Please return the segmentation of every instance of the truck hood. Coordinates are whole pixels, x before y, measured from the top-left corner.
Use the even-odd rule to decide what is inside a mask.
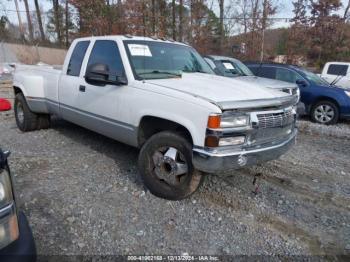
[[[171,89],[190,94],[194,96],[198,97],[218,103],[222,102],[245,101],[250,100],[271,99],[289,96],[288,94],[276,91],[272,89],[265,88],[257,81],[247,81],[239,79],[201,73],[183,73],[181,78],[160,79],[154,80],[146,80],[147,83]]]
[[[293,88],[292,89],[299,87],[295,84],[278,80],[270,79],[261,77],[251,76],[241,76],[234,78],[238,80],[238,81],[242,81],[244,82],[253,84],[257,84],[264,87],[280,90]]]

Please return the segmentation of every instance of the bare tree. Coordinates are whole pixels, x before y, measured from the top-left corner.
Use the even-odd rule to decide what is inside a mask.
[[[24,0],[25,7],[26,11],[27,21],[28,25],[29,35],[30,41],[33,41],[34,37],[33,30],[33,26],[29,10],[28,0]]]
[[[166,16],[166,1],[164,0],[159,0],[159,10],[160,16],[159,35],[161,37],[165,37],[166,35]]]
[[[268,15],[268,1],[270,0],[263,0],[263,12],[261,26],[262,33],[261,44],[261,50],[260,61],[262,62],[264,59],[264,52],[265,34],[266,26]]]
[[[172,0],[172,37],[175,41],[176,39],[176,4],[175,0]]]
[[[69,46],[69,25],[70,21],[69,10],[69,5],[68,0],[66,0],[65,3],[65,44],[67,49]]]
[[[152,0],[152,8],[151,6],[152,10],[152,34],[155,35],[156,33],[156,5],[155,0]]]
[[[55,28],[57,36],[58,43],[61,44],[62,42],[61,29],[60,14],[60,10],[59,1],[57,0],[53,0],[53,5],[55,20]]]
[[[18,2],[17,0],[14,0],[17,13],[19,25],[20,33],[22,40],[24,40],[25,39],[24,34],[23,26],[21,17],[19,9]]]
[[[349,18],[350,14],[349,15],[350,7],[350,0],[348,0],[347,5],[346,5],[343,17],[344,20],[347,20]]]
[[[34,0],[37,16],[39,27],[40,32],[41,36],[41,39],[44,43],[45,39],[45,35],[44,31],[43,26],[41,15],[41,11],[38,3],[38,0]]]
[[[179,41],[183,41],[183,10],[184,6],[183,4],[183,0],[180,0],[179,3]]]
[[[225,35],[224,34],[224,0],[218,0],[219,2],[219,22],[220,20],[219,27],[219,48],[220,52],[222,52],[224,39]]]

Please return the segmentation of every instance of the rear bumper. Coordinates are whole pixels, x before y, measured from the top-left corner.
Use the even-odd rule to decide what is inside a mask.
[[[15,241],[6,247],[0,250],[0,262],[36,262],[36,248],[34,240],[31,229],[25,216],[23,212],[18,212],[19,234],[19,238]]]
[[[272,160],[278,159],[282,155],[288,151],[296,142],[297,130],[295,129],[291,136],[286,140],[278,144],[252,150],[226,153],[216,153],[207,151],[203,149],[193,149],[193,164],[195,168],[203,172],[210,173],[214,173],[238,169],[243,167],[255,165],[259,163],[266,162]]]

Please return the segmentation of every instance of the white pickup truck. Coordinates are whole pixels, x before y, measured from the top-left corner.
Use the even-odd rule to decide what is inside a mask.
[[[349,89],[350,87],[350,63],[348,62],[329,62],[325,64],[325,65],[320,76],[327,81],[330,85],[335,85],[342,88]]]
[[[295,142],[297,131],[295,127],[297,95],[285,93],[262,87],[255,83],[244,82],[215,75],[203,58],[191,47],[181,43],[142,37],[121,36],[93,37],[77,39],[72,43],[62,68],[47,66],[18,66],[14,75],[15,109],[16,122],[20,130],[29,131],[50,127],[50,115],[56,115],[64,119],[129,145],[141,148],[138,164],[142,179],[151,192],[157,196],[173,200],[186,198],[198,188],[203,178],[203,173],[214,173],[231,170],[275,159],[285,153]]]

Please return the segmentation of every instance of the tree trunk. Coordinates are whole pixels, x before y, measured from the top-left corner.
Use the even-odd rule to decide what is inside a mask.
[[[19,25],[20,33],[22,41],[23,40],[25,40],[24,32],[23,27],[22,21],[19,9],[18,2],[17,0],[14,0],[17,13]]]
[[[265,33],[266,27],[268,15],[268,0],[263,0],[263,7],[262,24],[262,33],[261,44],[261,48],[260,61],[262,62],[264,59],[264,51]]]
[[[219,43],[219,52],[221,53],[223,49],[224,37],[224,0],[219,0],[220,18],[219,27],[219,38],[220,36]]]
[[[176,40],[176,5],[175,0],[172,0],[172,36],[173,40]]]
[[[33,27],[31,17],[29,11],[29,9],[28,0],[24,0],[25,8],[26,10],[27,20],[29,33],[30,41],[33,41],[34,40]]]
[[[183,0],[180,0],[179,3],[179,41],[183,41],[183,6],[184,8],[183,4]]]
[[[40,7],[39,8],[38,0],[34,0],[37,16],[41,37],[42,42],[45,42],[45,35],[42,22]]]
[[[156,7],[155,0],[152,0],[152,34],[155,35],[156,33]]]
[[[67,49],[69,46],[69,20],[70,22],[69,15],[69,5],[68,0],[66,0],[65,5],[65,44]]]
[[[346,20],[349,18],[350,3],[350,0],[349,0],[345,8],[343,19]]]
[[[108,29],[108,34],[110,35],[112,33],[113,19],[112,13],[111,11],[111,7],[110,0],[108,0],[106,1],[107,7],[107,13]]]
[[[160,0],[159,3],[160,22],[160,26],[159,33],[160,37],[166,37],[166,4],[166,0]]]
[[[55,26],[57,37],[58,43],[61,44],[62,42],[61,32],[60,23],[60,15],[59,4],[58,0],[53,0],[53,4],[55,20]]]

